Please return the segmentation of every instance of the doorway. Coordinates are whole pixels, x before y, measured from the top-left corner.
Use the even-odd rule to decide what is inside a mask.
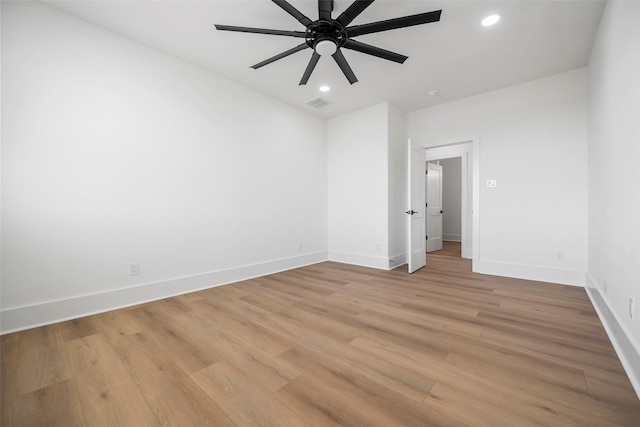
[[[460,207],[449,208],[449,210],[453,209],[457,209],[459,213],[460,229],[459,237],[462,258],[472,259],[476,257],[475,237],[477,236],[477,224],[478,218],[474,211],[474,205],[478,202],[477,196],[474,197],[475,190],[474,185],[474,174],[478,172],[474,165],[477,161],[477,151],[474,153],[473,149],[477,147],[479,141],[475,138],[461,143],[426,148],[425,153],[425,162],[434,162],[439,160],[441,164],[445,161],[451,161],[460,162]],[[443,233],[444,240],[453,240],[458,238],[456,232],[448,233]],[[450,234],[446,238],[444,234]]]
[[[442,250],[445,245],[450,252],[456,249],[461,258],[462,228],[462,157],[455,157],[427,162],[427,182],[436,181],[438,177],[429,176],[429,164],[437,164],[440,170],[440,182],[438,187],[432,182],[432,186],[426,185],[427,193],[427,211],[434,210],[432,214],[427,216],[427,253],[437,250]],[[436,244],[429,244],[434,239]],[[434,193],[430,196],[430,191]]]

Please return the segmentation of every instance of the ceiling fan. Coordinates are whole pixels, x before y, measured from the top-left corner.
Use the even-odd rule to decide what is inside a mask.
[[[222,25],[215,24],[216,30],[287,36],[306,39],[304,43],[256,64],[250,68],[257,69],[307,48],[311,48],[313,53],[301,79],[299,85],[305,85],[308,81],[321,56],[331,55],[334,59],[348,80],[352,84],[358,81],[353,71],[342,53],[341,48],[349,49],[399,63],[403,63],[409,57],[354,40],[353,38],[362,35],[418,25],[439,21],[442,10],[435,11],[380,21],[360,25],[348,26],[352,21],[374,2],[374,0],[356,0],[342,13],[335,20],[331,16],[333,9],[333,0],[318,0],[319,19],[314,21],[310,19],[285,0],[271,0],[306,27],[306,31],[292,31],[245,27]]]

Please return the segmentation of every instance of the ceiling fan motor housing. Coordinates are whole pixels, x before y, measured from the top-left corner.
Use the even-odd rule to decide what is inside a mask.
[[[322,55],[322,46],[319,52],[317,48],[320,43],[320,47],[327,42],[332,42],[336,49],[342,47],[348,39],[348,36],[345,28],[335,20],[318,20],[308,26],[305,37],[307,45]]]

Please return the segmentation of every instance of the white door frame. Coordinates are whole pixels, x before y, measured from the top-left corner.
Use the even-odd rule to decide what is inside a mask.
[[[425,160],[430,161],[460,157],[462,164],[461,213],[462,257],[474,260],[479,260],[479,244],[480,240],[479,223],[479,136],[474,136],[455,139],[451,142],[426,147]]]

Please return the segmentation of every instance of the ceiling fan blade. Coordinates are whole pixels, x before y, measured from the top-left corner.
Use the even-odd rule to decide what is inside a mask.
[[[229,31],[250,33],[265,34],[276,35],[289,36],[301,38],[305,38],[305,32],[267,29],[247,27],[232,26],[215,24],[216,29],[222,31]]]
[[[353,20],[369,6],[373,3],[374,0],[355,0],[341,15],[340,14],[336,20],[344,27],[348,26]]]
[[[442,10],[439,10],[430,12],[408,16],[386,20],[360,25],[347,28],[347,33],[349,37],[355,37],[361,35],[379,32],[429,23],[435,22],[439,21]]]
[[[312,21],[293,6],[285,0],[271,0],[276,4],[296,19],[303,25],[306,27],[310,25]]]
[[[305,49],[309,47],[306,43],[303,43],[293,48],[281,53],[261,62],[250,67],[256,69],[269,64],[290,55],[297,52]]]
[[[333,9],[333,0],[318,0],[319,18],[321,20],[331,20],[331,13]]]
[[[363,43],[357,41],[350,38],[342,47],[381,58],[399,63],[404,63],[408,57],[400,54],[377,47]]]
[[[312,73],[320,58],[320,55],[316,52],[314,51],[312,56],[305,71],[301,80],[298,85],[306,85]]]
[[[334,59],[350,83],[350,84],[354,84],[358,81],[355,75],[342,53],[339,47],[336,52],[332,55]]]

